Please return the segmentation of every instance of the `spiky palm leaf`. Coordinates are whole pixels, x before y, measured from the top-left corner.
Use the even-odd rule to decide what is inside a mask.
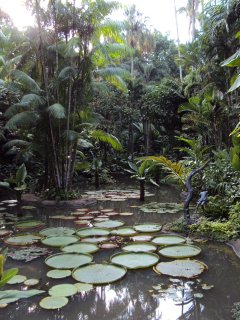
[[[11,148],[16,146],[17,147],[26,147],[30,145],[30,142],[23,140],[17,139],[13,139],[15,140],[11,140],[6,143],[3,145],[3,149],[6,150],[11,149]]]
[[[32,78],[22,71],[18,70],[12,70],[10,74],[13,80],[17,81],[18,82],[22,85],[23,89],[24,89],[37,94],[41,91],[40,87],[38,85]]]
[[[32,111],[26,111],[16,114],[12,117],[9,120],[5,125],[5,129],[11,130],[15,130],[17,128],[25,128],[27,129],[32,127],[35,126],[39,118],[39,116],[36,112]]]
[[[90,136],[94,139],[108,144],[111,145],[112,148],[117,151],[122,151],[122,146],[118,139],[114,136],[101,130],[95,130],[90,133]]]
[[[56,103],[52,105],[47,108],[47,110],[51,117],[54,117],[52,118],[60,120],[66,118],[65,112],[65,108],[60,104],[58,103]]]

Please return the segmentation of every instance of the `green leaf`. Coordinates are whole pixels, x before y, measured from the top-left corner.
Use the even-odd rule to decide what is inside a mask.
[[[27,172],[25,164],[23,163],[18,169],[16,173],[16,177],[15,180],[18,187],[22,186],[20,185],[23,184],[26,178],[27,174]]]
[[[14,269],[9,269],[3,272],[0,282],[0,288],[2,287],[12,278],[18,273],[18,268],[12,268]]]
[[[239,89],[240,83],[240,73],[236,78],[234,82],[228,91],[229,92],[231,92],[237,89],[238,87]]]
[[[159,260],[159,256],[156,254],[148,252],[119,252],[121,253],[114,254],[111,258],[111,262],[125,267],[129,269],[147,268],[156,264]]]
[[[101,130],[95,130],[90,133],[91,137],[97,140],[108,144],[111,145],[112,148],[117,151],[122,151],[122,146],[118,139],[114,136]]]
[[[33,92],[34,93],[39,93],[41,90],[37,83],[29,76],[25,73],[22,71],[15,69],[13,70],[12,70],[10,74],[12,78],[20,83],[21,83],[24,88],[25,89]]]
[[[51,105],[47,110],[52,117],[56,119],[62,119],[66,118],[65,112],[65,108],[60,104],[58,103],[54,103],[56,104]]]
[[[128,160],[128,164],[131,169],[136,173],[138,172],[138,168],[137,165],[129,161]]]
[[[36,123],[39,118],[38,114],[36,112],[32,111],[26,111],[16,114],[12,117],[9,120],[5,125],[5,129],[11,130],[15,130],[17,128],[27,128],[25,129],[31,128],[34,126],[36,126]]]
[[[222,62],[221,64],[222,68],[224,66],[232,67],[236,67],[240,66],[240,50],[239,50],[227,59]]]
[[[5,290],[0,292],[0,304],[2,304],[14,302],[24,298],[27,298],[44,293],[46,291],[34,289],[32,290],[27,290],[23,291],[17,290]]]
[[[10,184],[7,182],[1,181],[0,183],[0,187],[6,188],[10,188]]]

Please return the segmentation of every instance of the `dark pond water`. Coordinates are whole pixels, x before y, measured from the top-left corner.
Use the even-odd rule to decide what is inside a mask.
[[[171,320],[183,319],[222,320],[231,319],[231,309],[234,302],[240,301],[240,261],[229,247],[219,244],[209,243],[201,245],[202,251],[197,259],[207,264],[209,268],[197,279],[190,283],[186,281],[180,283],[174,293],[158,295],[154,292],[149,292],[154,285],[163,284],[170,288],[174,285],[167,276],[159,275],[154,272],[152,268],[132,271],[128,271],[126,276],[121,280],[110,285],[102,286],[95,286],[93,290],[85,293],[80,293],[72,297],[66,307],[58,311],[47,311],[40,308],[39,303],[43,295],[28,299],[22,300],[17,303],[10,304],[7,308],[0,310],[0,320],[7,320],[92,320],[100,319],[113,320],[125,320],[129,319],[138,320],[154,319]],[[111,219],[122,219],[128,226],[141,222],[159,222],[163,224],[176,218],[178,214],[161,214],[141,213],[138,208],[130,208],[131,205],[138,205],[139,201],[134,199],[123,202],[100,202],[91,208],[113,208],[121,212],[126,211],[131,211],[135,213],[133,216],[127,217],[122,216]],[[8,257],[6,268],[18,266],[20,274],[25,275],[29,278],[36,278],[41,279],[39,288],[47,290],[53,285],[63,283],[75,283],[71,278],[53,280],[46,277],[46,273],[50,270],[44,263],[44,259],[40,258],[29,263],[17,262]],[[74,226],[73,222],[48,219],[51,215],[67,213],[75,210],[50,208],[42,208],[35,216],[42,219],[48,226]],[[173,188],[161,188],[156,197],[147,198],[148,203],[157,199],[161,202],[177,202],[179,193]],[[108,261],[110,256],[121,249],[113,249],[111,250],[101,250],[94,254],[94,262]],[[207,283],[215,286],[210,290],[202,290],[201,283]],[[24,288],[20,285],[7,286],[3,289],[16,289]],[[193,297],[193,293],[204,293],[201,299]],[[191,287],[193,292],[187,291]]]

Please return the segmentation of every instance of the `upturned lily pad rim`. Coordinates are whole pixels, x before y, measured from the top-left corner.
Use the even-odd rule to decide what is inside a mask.
[[[94,265],[112,266],[116,268],[121,269],[121,271],[124,271],[124,274],[123,274],[114,280],[109,281],[97,282],[86,282],[82,280],[81,279],[81,282],[96,285],[103,285],[115,282],[120,280],[125,276],[127,272],[127,268],[123,266],[118,265],[114,263],[96,263],[92,262],[92,263],[87,264],[83,266],[76,268],[72,271],[72,275],[73,279],[79,282],[80,282],[80,280],[75,277],[74,273],[81,268],[83,268]]]
[[[136,232],[152,233],[161,231],[162,227],[163,226],[158,223],[138,223],[140,224],[136,224],[133,226],[134,230],[138,231]],[[158,226],[158,229],[156,230],[146,230],[144,228],[142,232],[140,226]]]
[[[160,235],[159,235],[153,238],[151,241],[153,244],[161,246],[170,246],[175,245],[173,246],[180,244],[182,244],[186,242],[186,238],[180,235],[170,234],[162,234]],[[182,241],[180,242],[174,243],[170,243],[164,242],[166,243],[160,243],[155,240],[161,238],[176,238],[180,240],[181,239]]]
[[[88,228],[82,228],[77,230],[76,234],[81,238],[84,238],[92,236],[108,236],[110,234],[110,230],[106,228],[90,227],[86,227]],[[87,230],[86,231],[88,230],[90,232],[87,234],[81,234],[82,230],[83,231]],[[98,234],[97,230],[98,231],[100,230],[105,232]],[[95,234],[91,233],[91,229],[93,233],[93,231],[96,231]]]
[[[65,246],[61,247],[60,250],[65,253],[73,253],[88,254],[97,252],[100,249],[97,244],[89,242],[84,242],[84,241],[82,242],[78,242]],[[86,252],[76,251],[65,251],[64,249],[68,247],[76,246],[79,245],[83,245],[81,246],[88,245],[93,247],[95,248],[91,250]]]
[[[202,250],[201,249],[200,247],[194,245],[184,244],[178,244],[180,245],[176,245],[166,246],[160,249],[158,252],[161,255],[168,258],[181,259],[189,258],[194,257],[200,254]],[[195,252],[193,251],[191,255],[191,253],[189,254],[178,255],[170,253],[171,254],[166,253],[169,249],[171,253],[171,250],[175,248],[178,249],[183,248],[187,248],[196,250]]]
[[[157,246],[153,244],[150,242],[144,241],[146,242],[142,241],[133,241],[135,242],[131,242],[123,246],[122,245],[122,250],[125,252],[133,252],[131,253],[140,252],[140,253],[147,252],[153,252],[157,250]],[[138,250],[140,251],[138,251],[126,250],[127,247],[134,246],[139,246],[137,245],[144,246],[142,245],[147,246],[151,246],[152,248],[151,250],[143,251]]]
[[[122,266],[126,268],[131,270],[142,269],[148,268],[153,266],[157,264],[159,260],[159,256],[155,253],[149,252],[129,252],[125,251],[123,252],[119,252],[111,256],[110,259],[111,263]],[[156,262],[143,266],[140,265],[136,267],[129,267],[120,263],[112,261],[116,257],[122,256],[125,255],[139,255],[139,257],[142,255],[146,255],[154,257],[157,259]],[[141,258],[140,258],[139,259],[140,263],[141,262]]]
[[[39,304],[41,308],[49,310],[52,310],[59,309],[67,305],[68,301],[69,301],[67,297],[61,297],[49,296],[42,299]],[[58,301],[59,303],[60,304],[56,307],[51,306],[51,301]]]
[[[93,256],[89,254],[85,253],[71,253],[61,252],[63,253],[58,253],[48,256],[44,261],[46,265],[54,269],[64,270],[73,269],[89,263],[93,261]],[[47,261],[55,257],[62,256],[64,255],[69,255],[82,256],[89,257],[91,259],[90,261],[85,263],[81,265],[81,263],[79,266],[71,268],[69,266],[67,267],[58,267],[50,265],[48,261],[48,264]]]
[[[198,260],[188,259],[179,259],[168,262],[161,262],[154,266],[153,267],[154,272],[155,272],[160,275],[165,275],[178,278],[184,278],[191,279],[196,278],[206,270],[208,270],[208,266],[203,262]],[[199,272],[189,276],[176,274],[173,274],[168,271],[168,272],[162,272],[157,269],[161,264],[164,265],[168,265],[168,269],[169,271],[169,265],[176,263],[177,262],[183,263],[186,262],[190,263],[194,262],[202,267],[201,272]]]

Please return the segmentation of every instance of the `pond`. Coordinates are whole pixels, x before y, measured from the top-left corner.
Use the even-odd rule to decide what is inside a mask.
[[[231,309],[234,302],[240,301],[240,263],[239,259],[230,248],[223,244],[209,243],[197,245],[201,247],[202,251],[197,259],[207,264],[209,269],[204,271],[198,278],[184,280],[155,273],[152,267],[144,269],[128,270],[126,275],[120,280],[109,285],[96,286],[90,291],[78,293],[69,298],[69,303],[63,308],[56,311],[42,309],[39,305],[39,301],[48,294],[47,293],[27,299],[19,300],[19,302],[9,304],[5,309],[0,310],[0,319],[17,320],[27,319],[32,320],[61,320],[80,320],[105,319],[109,320],[132,319],[136,320],[157,319],[169,320],[182,319],[226,320],[231,318]],[[151,222],[164,224],[178,217],[180,213],[142,213],[137,206],[141,203],[136,199],[129,199],[125,201],[99,201],[91,206],[91,210],[111,208],[118,212],[134,212],[133,216],[112,216],[111,220],[123,220],[126,226],[132,226],[137,223]],[[19,267],[19,274],[32,278],[41,279],[37,288],[48,291],[53,285],[64,283],[77,283],[70,277],[63,279],[50,279],[45,275],[50,269],[44,262],[44,258],[39,258],[29,262],[15,261],[9,257],[5,266],[6,268]],[[53,227],[57,226],[77,227],[72,220],[51,219],[51,216],[67,214],[77,210],[53,208],[39,208],[37,212],[33,210],[34,219],[40,219],[45,222],[47,226]],[[174,202],[178,201],[178,192],[173,188],[161,187],[156,196],[150,196],[146,201]],[[101,249],[97,252],[92,254],[96,263],[109,261],[110,256],[120,251],[120,247],[113,249]],[[3,289],[26,289],[25,285],[6,285]],[[171,261],[171,259],[161,257],[159,261]],[[60,250],[50,248],[54,253]],[[14,213],[14,208],[10,209]]]

